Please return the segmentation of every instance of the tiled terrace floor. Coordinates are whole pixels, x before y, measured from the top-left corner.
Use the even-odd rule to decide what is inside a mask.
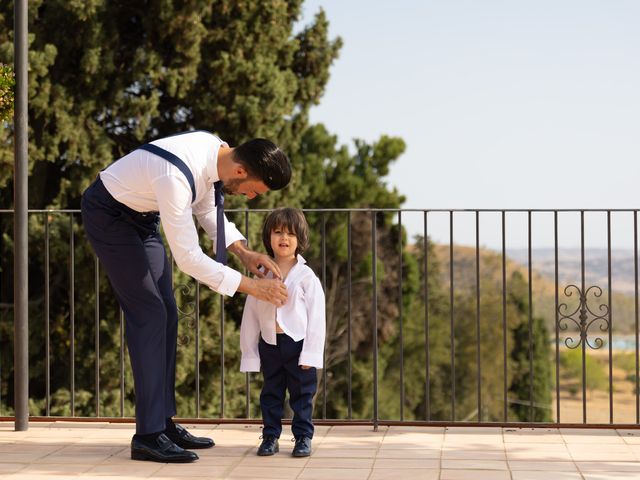
[[[213,437],[217,444],[213,449],[199,451],[200,460],[194,464],[172,465],[130,460],[128,444],[134,428],[130,424],[85,423],[31,423],[28,432],[13,432],[13,423],[0,423],[0,478],[37,480],[47,477],[64,478],[135,479],[152,477],[165,479],[206,478],[211,479],[394,480],[432,479],[445,480],[499,480],[640,479],[640,430],[537,429],[440,427],[381,427],[377,433],[367,426],[317,426],[313,456],[306,459],[291,458],[290,431],[282,435],[280,453],[272,457],[257,457],[255,453],[261,429],[255,425],[189,425],[194,433]]]

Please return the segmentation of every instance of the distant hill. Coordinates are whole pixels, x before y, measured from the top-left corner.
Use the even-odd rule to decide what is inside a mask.
[[[634,271],[633,250],[612,250],[612,298],[611,307],[614,336],[633,334],[635,328]],[[533,249],[532,254],[532,295],[533,313],[544,318],[550,332],[555,332],[555,262],[553,249]],[[585,284],[587,288],[595,284],[603,290],[600,298],[590,295],[588,303],[592,311],[598,311],[599,305],[608,305],[607,260],[607,249],[590,249],[585,251]],[[571,284],[581,286],[581,272],[580,249],[560,249],[558,256],[558,304],[567,303],[570,310],[577,305],[577,296],[575,290],[570,298],[564,295],[564,288]],[[454,287],[456,292],[464,292],[469,295],[475,295],[476,281],[476,253],[474,247],[454,245]],[[501,252],[480,248],[481,286],[481,305],[484,292],[489,289],[502,291],[502,263]],[[528,276],[528,251],[524,250],[508,250],[506,266],[507,278],[515,271],[519,271],[526,280]],[[435,245],[436,257],[441,266],[441,281],[443,285],[449,285],[449,245]]]
[[[611,252],[611,262],[612,286],[614,293],[620,293],[634,295],[635,288],[634,275],[634,250],[616,249]],[[606,249],[585,249],[585,279],[587,285],[597,285],[607,290],[608,280],[608,257]],[[581,276],[581,252],[579,248],[564,248],[558,250],[558,270],[560,283],[564,284],[573,283],[579,284]],[[553,248],[532,249],[532,261],[534,270],[544,277],[553,280],[555,269],[555,254]],[[526,249],[508,250],[507,256],[522,265],[528,265],[528,254]]]

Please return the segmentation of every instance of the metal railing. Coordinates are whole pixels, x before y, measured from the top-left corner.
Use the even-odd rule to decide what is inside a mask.
[[[638,210],[427,210],[405,209],[304,209],[312,226],[313,244],[307,257],[321,281],[327,297],[328,331],[324,368],[320,372],[315,414],[321,420],[418,423],[640,425],[640,370],[638,324]],[[31,371],[14,370],[9,354],[0,354],[0,416],[11,416],[13,375],[29,378],[36,416],[89,417],[131,417],[133,388],[126,353],[123,317],[79,224],[79,210],[30,210],[30,276]],[[250,419],[258,417],[256,396],[261,384],[259,375],[239,374],[237,335],[242,301],[221,297],[174,270],[180,318],[179,416],[197,419]],[[0,342],[3,352],[13,344],[7,336],[13,321],[11,290],[11,210],[0,210],[2,272],[0,279]],[[250,241],[257,237],[265,210],[232,210],[227,213]],[[595,273],[586,257],[595,251],[589,237],[600,237],[607,264]],[[579,265],[563,271],[563,233],[579,253]],[[622,269],[612,260],[613,242],[623,243],[628,254]],[[537,244],[548,246],[545,268],[536,268]],[[632,351],[620,352],[613,346],[619,337],[629,341]],[[601,412],[605,404],[608,418],[592,420],[589,414]],[[618,293],[612,282],[625,276],[625,287]],[[411,242],[404,239],[406,226],[417,236]],[[615,403],[624,386],[625,403]],[[624,306],[615,318],[616,303]],[[628,414],[632,398],[635,416]]]

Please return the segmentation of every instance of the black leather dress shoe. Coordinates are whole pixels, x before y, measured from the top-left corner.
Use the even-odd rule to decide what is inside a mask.
[[[259,456],[269,456],[273,455],[279,451],[279,447],[278,438],[274,436],[269,435],[264,437],[261,444],[258,449],[257,454]]]
[[[307,457],[311,455],[311,438],[304,436],[303,436],[296,438],[296,439],[294,448],[292,452],[292,456],[297,457]]]
[[[131,443],[131,458],[134,460],[142,460],[159,462],[164,463],[189,463],[199,459],[198,455],[193,452],[188,451],[178,446],[173,442],[164,434],[159,434],[155,440],[151,441],[143,440],[134,436]]]
[[[214,441],[210,438],[204,437],[195,437],[179,424],[174,424],[174,428],[169,428],[164,431],[164,434],[177,445],[185,449],[201,449],[210,448],[215,445]]]

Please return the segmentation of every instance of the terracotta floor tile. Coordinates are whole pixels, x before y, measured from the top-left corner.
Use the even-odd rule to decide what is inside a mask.
[[[460,427],[454,426],[445,427],[445,433],[448,435],[466,435],[470,434],[474,435],[487,436],[502,435],[502,427],[466,427],[468,426]]]
[[[506,453],[501,450],[486,450],[476,449],[472,450],[468,449],[442,449],[442,458],[445,459],[474,460],[506,460]]]
[[[420,468],[429,469],[440,469],[440,459],[402,459],[401,461],[397,459],[375,459],[374,468],[379,469],[392,469],[401,466],[406,469]]]
[[[44,453],[30,453],[27,448],[22,450],[22,453],[13,452],[9,453],[3,453],[0,457],[0,463],[32,463],[44,457],[48,454]]]
[[[587,472],[582,474],[584,480],[638,480],[638,472]]]
[[[605,472],[609,471],[624,472],[629,471],[636,472],[640,472],[640,462],[636,461],[628,462],[606,461],[580,461],[575,463],[581,472]]]
[[[415,434],[424,435],[435,438],[444,436],[446,432],[445,427],[411,426],[393,426],[388,428],[386,435],[388,437],[397,435],[408,434]]]
[[[382,448],[376,453],[376,458],[381,459],[439,459],[443,452],[439,449],[394,449],[388,448],[382,449]]]
[[[33,464],[27,465],[24,469],[19,472],[22,474],[53,475],[74,475],[83,473],[93,468],[96,464],[83,464],[71,463],[73,464],[66,463],[62,464],[50,463],[42,463],[40,464]]]
[[[508,470],[507,461],[478,460],[459,460],[443,459],[441,465],[441,469],[452,469],[475,470]]]
[[[156,478],[156,477],[165,479],[168,477],[186,478],[197,477],[211,478],[212,477],[224,477],[230,467],[226,466],[219,466],[207,465],[189,464],[188,466],[184,465],[165,465],[153,473],[153,477]]]
[[[506,471],[492,471],[470,470],[442,470],[441,473],[440,480],[510,480],[510,474]]]
[[[87,476],[101,476],[106,475],[110,476],[127,475],[141,477],[147,477],[151,476],[163,466],[163,464],[154,462],[131,461],[127,464],[96,465],[83,474]]]
[[[532,461],[514,460],[509,460],[508,465],[511,471],[546,471],[569,472],[576,472],[578,469],[574,462]]]
[[[582,476],[577,472],[555,471],[512,471],[512,480],[582,480]]]
[[[377,461],[372,458],[310,458],[304,468],[343,468],[347,469],[360,468],[360,469],[367,468],[372,468]]]
[[[56,480],[77,480],[82,477],[80,477],[73,475],[57,475],[53,477],[48,474],[41,475],[30,473],[24,474],[18,473],[7,477],[7,479],[16,480],[51,480],[52,478]]]
[[[230,471],[227,475],[234,477],[241,477],[255,479],[261,478],[262,476],[276,478],[281,478],[282,480],[293,479],[297,478],[300,473],[303,469],[302,467],[295,468],[270,466],[265,466],[261,467],[257,466],[237,466]]]
[[[344,469],[322,468],[317,469],[315,468],[305,468],[297,478],[301,480],[334,480],[338,479],[343,480],[367,480],[371,472],[371,469]]]
[[[83,454],[75,455],[71,454],[63,455],[53,454],[41,458],[33,463],[56,464],[91,464],[96,465],[110,458],[110,455],[103,455]]]
[[[376,453],[375,450],[365,449],[355,449],[351,450],[345,449],[323,448],[322,446],[313,450],[313,457],[316,458],[374,458]]]
[[[564,439],[567,444],[597,444],[601,445],[610,444],[625,444],[624,440],[618,434],[615,430],[599,429],[559,429]]]
[[[395,469],[374,469],[368,480],[438,480],[440,477],[440,470],[430,470],[424,469],[420,470],[412,469],[397,468]]]
[[[29,464],[21,463],[0,463],[0,475],[13,473],[21,470],[25,468]]]
[[[287,453],[281,452],[280,453],[270,456],[263,457],[255,455],[249,455],[241,458],[237,464],[241,466],[278,467],[288,467],[292,468],[303,467],[308,463],[310,457],[304,458],[296,458]]]

